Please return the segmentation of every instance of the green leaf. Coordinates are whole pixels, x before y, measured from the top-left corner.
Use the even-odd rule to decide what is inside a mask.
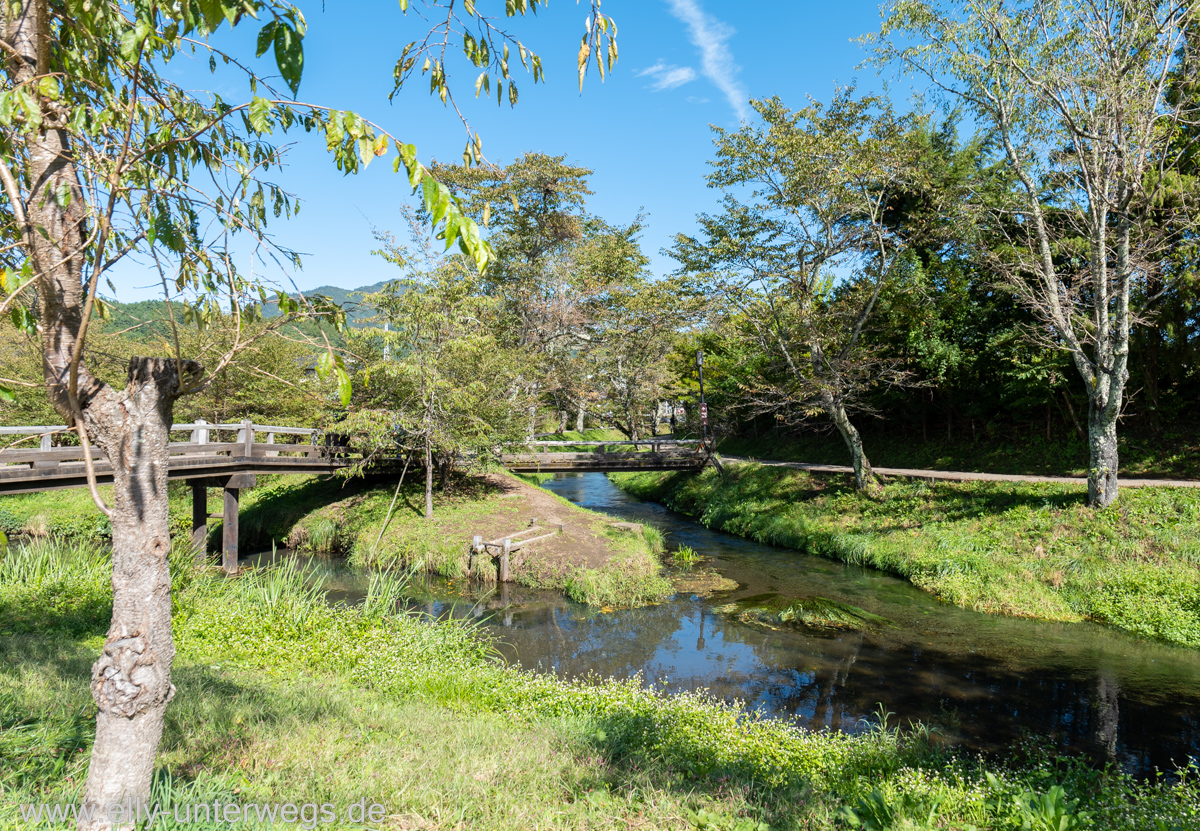
[[[215,31],[225,18],[224,10],[221,0],[194,0],[196,6],[198,6],[204,20],[205,26],[209,31]]]
[[[275,42],[275,54],[277,65],[284,80],[290,88],[293,95],[297,95],[303,69],[303,55],[302,36],[287,24],[282,22],[276,27]]]
[[[260,134],[269,132],[271,125],[270,116],[272,108],[270,101],[258,96],[252,98],[248,108],[249,121],[254,130]]]
[[[39,82],[39,89],[43,97],[53,100],[58,100],[61,94],[61,89],[57,78],[51,77],[42,77]]]
[[[16,403],[16,396],[13,389],[3,384],[0,384],[0,401],[11,404]],[[8,542],[5,538],[5,544]]]
[[[266,24],[260,29],[257,40],[256,56],[261,57],[271,46],[276,34],[277,22],[273,20]]]
[[[339,355],[335,361],[335,370],[337,378],[337,385],[340,401],[343,406],[347,406],[351,403],[352,387],[350,377],[344,365],[343,359]]]
[[[11,310],[10,317],[15,327],[19,330],[28,335],[33,336],[37,334],[36,320],[29,310],[23,307],[18,306]]]

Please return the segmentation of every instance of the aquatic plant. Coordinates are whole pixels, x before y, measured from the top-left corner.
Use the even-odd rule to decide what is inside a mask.
[[[676,564],[687,566],[691,566],[699,562],[703,557],[692,548],[686,545],[681,545],[672,552],[672,558]]]

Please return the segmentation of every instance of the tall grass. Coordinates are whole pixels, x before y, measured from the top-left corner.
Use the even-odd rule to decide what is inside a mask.
[[[1008,765],[953,754],[920,731],[900,731],[884,723],[860,736],[808,731],[714,699],[702,692],[668,697],[635,679],[570,681],[501,664],[477,628],[412,615],[374,614],[321,601],[314,567],[287,562],[233,579],[198,572],[177,595],[175,681],[179,691],[168,712],[153,793],[162,802],[331,802],[340,809],[367,794],[388,807],[389,827],[506,829],[672,828],[841,831],[853,810],[860,821],[885,813],[894,828],[919,827],[936,801],[938,827],[1016,831],[1025,817],[1011,796],[1091,814],[1095,831],[1196,827],[1200,814],[1200,775],[1138,783],[1117,773],[1095,771],[1079,760],[1058,759],[1027,745]],[[88,670],[106,622],[98,622],[73,640],[55,626],[36,626],[28,633],[0,632],[0,827],[20,827],[17,803],[75,799],[86,776],[87,754],[95,728]],[[42,600],[45,595],[14,579],[16,571],[0,572],[0,607],[23,595]],[[92,571],[65,572],[65,594],[85,588]],[[381,578],[373,594],[382,599],[389,591]]]
[[[416,573],[427,572],[449,577],[460,577],[465,573],[468,546],[465,540],[448,537],[437,525],[421,523],[409,525],[402,532],[385,536],[379,546],[374,546],[369,534],[360,535],[350,554],[350,563],[357,567],[381,569],[398,569]]]
[[[410,582],[410,575],[375,569],[371,574],[366,595],[360,606],[362,613],[369,618],[377,619],[394,613]]]
[[[20,583],[37,588],[47,583],[80,579],[89,580],[107,576],[111,560],[107,547],[79,540],[59,541],[47,539],[35,539],[23,544],[9,545],[0,555],[0,583]]]

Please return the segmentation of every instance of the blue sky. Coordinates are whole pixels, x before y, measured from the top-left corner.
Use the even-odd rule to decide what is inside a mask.
[[[655,276],[670,272],[674,262],[659,253],[677,233],[694,231],[696,213],[714,210],[720,196],[704,184],[712,149],[711,124],[730,129],[752,115],[747,99],[778,95],[792,108],[803,106],[809,96],[827,101],[835,84],[857,80],[864,90],[881,86],[872,69],[857,70],[866,54],[852,39],[878,29],[880,8],[876,2],[665,0],[607,0],[602,7],[619,25],[620,61],[603,84],[593,70],[579,93],[574,63],[588,7],[569,0],[551,0],[549,8],[511,28],[542,57],[548,81],[537,85],[517,75],[520,99],[515,109],[473,99],[474,73],[464,59],[452,67],[451,77],[472,126],[482,132],[486,157],[503,164],[528,151],[567,155],[568,161],[594,169],[589,209],[613,223],[626,223],[644,208],[649,222],[641,240]],[[402,15],[396,0],[328,0],[324,3],[300,2],[309,22],[300,99],[359,112],[416,145],[422,160],[460,161],[466,134],[455,113],[427,94],[428,84],[419,79],[388,104],[392,68],[404,44],[419,36],[421,21]],[[333,165],[320,136],[299,133],[287,155],[287,168],[276,180],[304,200],[299,216],[271,227],[279,242],[307,254],[302,271],[277,277],[307,289],[326,284],[352,288],[394,277],[394,267],[372,255],[371,225],[401,232],[400,204],[410,198],[404,179],[391,173],[390,158],[355,176],[343,176]],[[226,100],[244,100],[248,93],[230,76],[210,76],[206,65],[178,59],[168,70],[192,88],[218,90]],[[132,263],[114,276],[120,300],[158,296],[149,273]],[[240,26],[238,33],[221,35],[222,45],[252,61],[255,26]],[[502,7],[500,0],[480,0],[479,8]],[[255,64],[261,72],[271,69],[266,56]]]

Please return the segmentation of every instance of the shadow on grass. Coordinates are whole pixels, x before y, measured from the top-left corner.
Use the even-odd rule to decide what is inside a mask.
[[[112,595],[107,586],[93,586],[81,593],[76,586],[56,592],[56,587],[50,586],[42,593],[0,593],[0,638],[14,633],[25,634],[45,634],[68,638],[80,638],[92,635],[103,635],[107,630],[112,616]]]
[[[725,475],[676,473],[643,495],[719,528],[734,518],[749,531],[781,517],[784,511],[798,513],[797,522],[817,523],[850,519],[860,522],[864,531],[888,533],[928,524],[992,519],[1018,508],[1062,510],[1083,504],[1087,496],[1081,489],[1070,486],[984,482],[953,483],[893,482],[874,495],[858,493],[845,477],[833,477],[780,468],[741,465],[730,468]]]

